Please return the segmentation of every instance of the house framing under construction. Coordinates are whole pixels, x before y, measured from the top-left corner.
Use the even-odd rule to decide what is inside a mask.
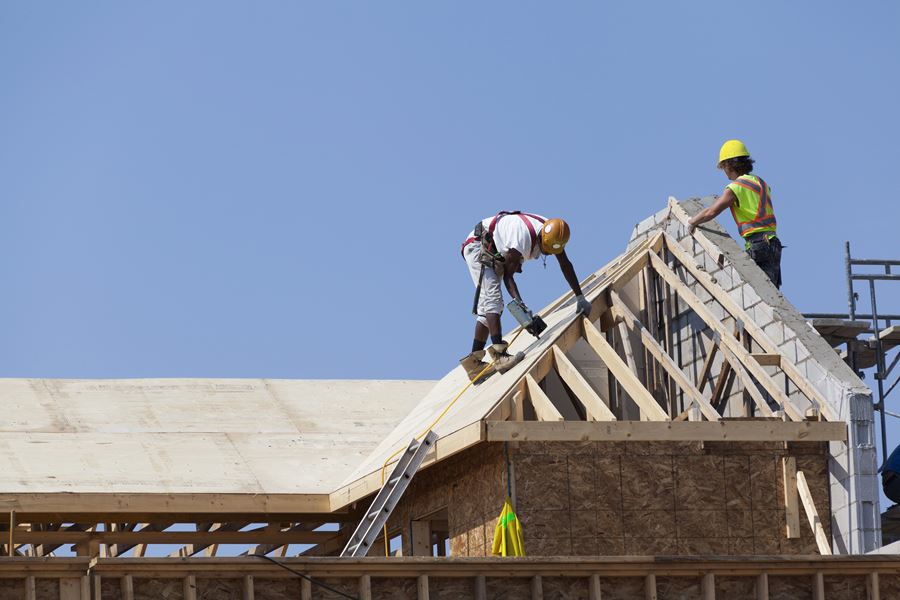
[[[0,598],[415,598],[717,598],[900,598],[900,560],[885,555],[861,556],[881,547],[871,392],[723,230],[714,224],[689,234],[685,223],[703,202],[670,200],[666,208],[638,225],[624,253],[581,283],[593,307],[589,319],[577,314],[569,293],[540,312],[549,327],[539,340],[516,330],[511,348],[527,357],[511,370],[472,387],[460,367],[436,382],[215,380],[61,381],[53,380],[0,380],[0,393],[12,416],[0,434],[0,494],[5,532],[0,565]],[[439,437],[387,522],[387,538],[373,545],[369,559],[336,558],[402,450],[431,430]],[[495,520],[506,497],[510,497],[525,528],[527,559],[490,558]],[[279,564],[253,556],[220,556],[234,543],[246,554],[273,556]],[[71,544],[77,557],[57,556]]]

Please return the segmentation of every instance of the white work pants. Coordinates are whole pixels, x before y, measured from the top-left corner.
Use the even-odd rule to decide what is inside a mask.
[[[493,269],[485,266],[483,277],[481,281],[481,290],[477,306],[477,320],[487,326],[485,315],[489,313],[502,314],[504,305],[500,282],[500,278]],[[481,243],[476,241],[464,246],[463,255],[474,284],[478,285],[482,265],[478,260],[481,249]]]

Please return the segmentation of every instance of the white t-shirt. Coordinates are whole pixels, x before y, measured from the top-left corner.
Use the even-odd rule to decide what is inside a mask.
[[[541,255],[540,248],[540,236],[543,223],[539,220],[523,214],[516,214],[512,215],[505,215],[498,220],[493,233],[493,238],[498,252],[505,256],[510,249],[515,249],[523,256],[525,261],[536,259]],[[496,217],[492,216],[481,220],[486,233],[488,231],[491,223]],[[532,246],[532,235],[525,221],[529,221],[533,227],[535,235],[535,244]],[[469,234],[469,237],[474,237],[474,231]],[[545,220],[544,216],[534,215]]]

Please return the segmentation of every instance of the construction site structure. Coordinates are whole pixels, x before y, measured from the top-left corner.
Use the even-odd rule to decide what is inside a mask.
[[[710,200],[670,201],[663,210],[636,225],[625,252],[581,283],[593,310],[585,319],[569,292],[538,313],[548,326],[540,339],[520,334],[509,349],[526,355],[517,366],[474,387],[459,366],[436,382],[224,380],[146,380],[116,381],[0,380],[0,395],[14,416],[0,433],[0,497],[7,515],[0,573],[0,597],[80,599],[193,598],[586,598],[900,598],[900,558],[882,548],[872,394],[853,369],[783,296],[728,234],[713,222],[690,233],[686,222]],[[367,557],[339,557],[396,465],[430,431],[430,449],[384,520],[388,539],[375,540]],[[510,498],[525,529],[526,558],[490,558],[495,524],[506,497]],[[61,549],[74,544],[77,557],[56,556]],[[243,556],[222,556],[237,543]]]

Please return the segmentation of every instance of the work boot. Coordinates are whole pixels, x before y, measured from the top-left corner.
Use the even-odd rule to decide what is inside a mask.
[[[493,361],[493,366],[497,373],[502,373],[508,371],[524,358],[524,353],[520,352],[513,356],[507,353],[508,345],[505,341],[500,343],[491,345],[488,350]]]
[[[485,350],[475,351],[461,359],[459,362],[466,372],[470,380],[476,385],[482,382],[495,372],[495,368],[488,363],[483,361],[485,354]]]

